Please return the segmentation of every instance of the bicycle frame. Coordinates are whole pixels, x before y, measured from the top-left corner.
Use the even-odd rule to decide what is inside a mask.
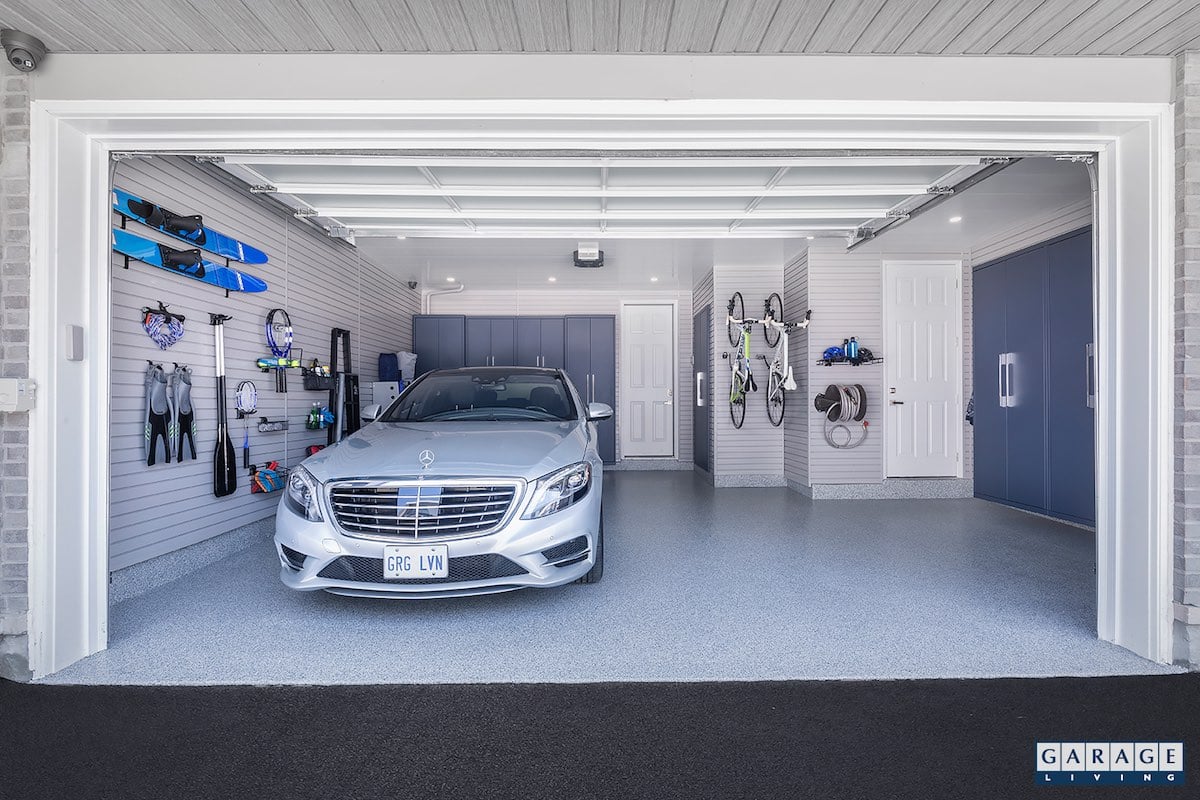
[[[788,328],[793,326],[771,320],[764,320],[762,324],[780,331],[780,337],[772,358],[762,357],[768,368],[768,375],[779,375],[781,380],[777,382],[768,381],[768,388],[774,383],[774,390],[768,390],[767,402],[771,402],[776,397],[784,391],[794,391],[797,387],[789,362],[788,355],[789,334]]]
[[[730,317],[727,322],[739,325],[742,329],[742,343],[731,360],[731,376],[730,403],[737,403],[744,400],[747,390],[752,391],[756,389],[751,366],[750,343],[751,336],[750,331],[757,321],[738,320]]]

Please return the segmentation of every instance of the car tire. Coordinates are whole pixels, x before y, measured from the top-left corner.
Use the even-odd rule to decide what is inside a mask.
[[[586,584],[594,584],[600,582],[602,578],[604,570],[604,526],[603,515],[601,514],[600,526],[596,541],[596,557],[594,565],[584,576],[579,579],[579,583]]]

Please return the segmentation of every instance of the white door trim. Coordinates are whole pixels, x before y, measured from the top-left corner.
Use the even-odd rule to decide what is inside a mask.
[[[883,281],[882,299],[885,387],[893,382],[891,370],[895,367],[893,335],[889,317],[889,290],[888,271],[914,265],[953,267],[956,271],[957,302],[955,308],[956,351],[958,356],[954,365],[956,392],[956,407],[958,424],[954,426],[956,454],[956,477],[964,478],[964,435],[962,422],[964,409],[963,389],[964,375],[963,287],[962,282],[963,261],[959,260],[898,259],[882,260],[881,276]],[[890,422],[886,426],[885,476],[892,477],[891,455],[894,451],[892,437],[896,435],[895,428]],[[886,404],[888,399],[885,393],[882,402]]]
[[[672,454],[663,457],[678,458],[680,435],[679,429],[680,413],[679,399],[680,383],[679,345],[680,341],[679,302],[676,298],[658,300],[622,301],[617,322],[619,328],[620,344],[620,365],[626,365],[626,344],[624,335],[625,311],[628,306],[671,306],[672,328],[673,367],[672,374],[673,383],[672,394],[673,438]],[[628,397],[628,370],[619,368],[619,399]],[[625,430],[623,425],[618,440],[618,449],[623,450],[622,439]],[[622,460],[626,457],[621,451],[618,458]]]
[[[434,114],[484,117],[601,120],[608,113],[624,119],[723,120],[747,123],[748,107],[771,119],[755,139],[723,138],[723,147],[849,147],[990,152],[1099,152],[1098,326],[1097,349],[1098,635],[1155,661],[1171,660],[1173,497],[1173,117],[1170,103],[1040,101],[888,101],[869,107],[847,101],[785,100],[762,103],[693,99],[609,101],[556,100],[330,101],[313,95],[309,99],[193,102],[176,98],[34,101],[31,106],[31,225],[30,374],[38,384],[38,406],[29,414],[30,666],[38,678],[106,647],[107,624],[109,268],[108,153],[113,150],[151,151],[378,147],[404,150],[418,140],[405,126]],[[84,325],[89,356],[83,363],[62,359],[59,332],[66,323]],[[67,55],[34,81],[35,98],[48,87],[71,87]],[[621,139],[623,147],[655,149],[665,138]],[[595,133],[576,147],[613,146]],[[522,142],[497,136],[495,146],[516,147]],[[290,75],[289,86],[306,86],[303,75]],[[92,402],[68,405],[59,398],[82,398]],[[505,88],[514,96],[531,83]],[[537,125],[524,132],[535,141]]]

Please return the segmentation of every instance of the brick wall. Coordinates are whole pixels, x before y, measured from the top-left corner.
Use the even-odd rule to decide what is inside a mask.
[[[1174,592],[1176,624],[1176,657],[1200,668],[1200,51],[1178,55],[1176,62],[1176,232],[1175,317],[1176,337],[1175,388],[1176,395],[1175,436],[1175,509]]]
[[[0,377],[27,377],[29,366],[29,117],[28,78],[5,64],[0,69]],[[28,613],[28,535],[27,512],[28,462],[28,415],[0,413],[0,677],[28,679],[27,617]]]

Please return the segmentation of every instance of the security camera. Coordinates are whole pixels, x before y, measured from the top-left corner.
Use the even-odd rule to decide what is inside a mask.
[[[0,30],[0,42],[3,46],[9,63],[20,72],[32,72],[38,67],[47,54],[47,49],[43,42],[34,36],[18,31],[10,29]]]

